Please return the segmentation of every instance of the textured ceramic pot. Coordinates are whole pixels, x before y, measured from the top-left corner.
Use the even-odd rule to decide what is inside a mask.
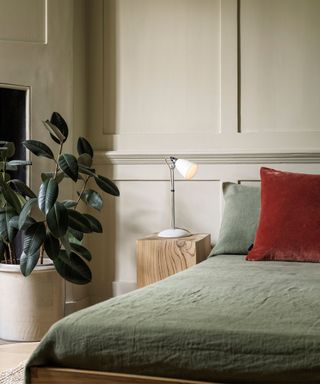
[[[37,265],[30,276],[25,277],[21,274],[19,265],[14,265],[0,264],[0,338],[12,341],[39,341],[53,323],[62,318],[64,314],[64,302],[65,296],[64,281],[58,274],[52,264]]]

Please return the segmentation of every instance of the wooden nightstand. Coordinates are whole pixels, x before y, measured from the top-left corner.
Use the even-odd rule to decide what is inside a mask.
[[[171,275],[188,268],[206,259],[210,252],[211,246],[210,234],[196,234],[191,236],[180,238],[161,238],[154,234],[141,239],[137,240],[136,245],[137,267],[137,284],[139,288],[163,279]]]

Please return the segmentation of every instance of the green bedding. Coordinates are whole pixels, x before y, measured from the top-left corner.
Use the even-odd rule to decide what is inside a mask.
[[[257,383],[320,383],[320,264],[288,262],[248,262],[240,255],[221,255],[209,259],[187,270],[153,285],[101,303],[73,314],[56,323],[48,332],[28,362],[27,373],[30,366],[51,366],[108,371],[209,381]]]

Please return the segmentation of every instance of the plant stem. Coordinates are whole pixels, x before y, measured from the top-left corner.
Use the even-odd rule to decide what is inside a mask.
[[[83,193],[85,190],[87,184],[91,176],[87,176],[87,177],[79,194],[78,198],[76,202],[76,204],[74,208],[75,211],[81,198]]]
[[[6,157],[3,161],[2,172],[2,177],[3,181],[5,181],[6,167],[6,163],[7,159]]]
[[[8,264],[8,248],[6,244],[4,244],[4,256],[5,264]]]
[[[58,161],[59,158],[62,152],[63,144],[64,143],[60,143],[60,146],[58,156],[56,162],[56,166],[54,174],[54,179],[56,179],[57,173],[59,168]]]
[[[14,263],[13,257],[14,259],[13,254],[14,253],[12,248],[12,244],[9,243],[8,245],[9,255],[10,263],[13,264],[14,264]]]
[[[16,252],[14,244],[11,245],[12,248],[11,248],[13,259],[13,263],[16,264],[17,264]]]
[[[45,252],[43,245],[42,245],[40,249],[40,264],[43,264],[44,256],[44,250]]]

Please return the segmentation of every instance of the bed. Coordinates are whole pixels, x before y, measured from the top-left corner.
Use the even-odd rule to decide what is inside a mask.
[[[51,328],[29,360],[26,370],[26,383],[146,383],[181,383],[198,382],[221,383],[320,383],[320,308],[318,304],[320,293],[320,264],[291,262],[248,262],[243,255],[218,255],[160,282],[80,311],[63,319]]]
[[[26,384],[86,383],[127,384],[263,383],[320,383],[320,309],[318,303],[320,291],[320,176],[285,172],[261,167],[261,188],[233,183],[223,183],[224,209],[218,240],[208,259],[198,265],[153,285],[107,301],[69,316],[52,327],[30,359],[26,369]]]

